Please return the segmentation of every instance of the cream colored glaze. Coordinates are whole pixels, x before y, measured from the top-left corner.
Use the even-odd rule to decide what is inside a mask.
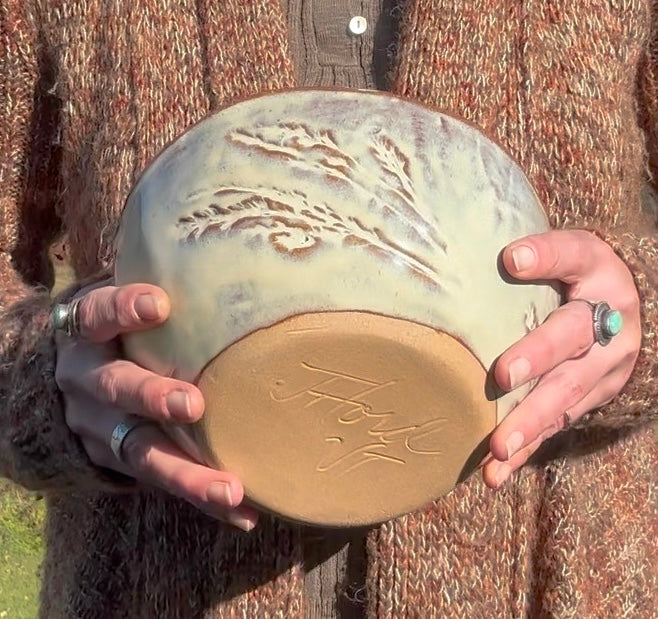
[[[161,373],[192,381],[219,352],[251,332],[301,313],[354,310],[401,318],[447,332],[466,344],[486,369],[502,351],[537,325],[559,304],[558,294],[548,285],[516,285],[505,282],[498,272],[498,254],[507,243],[522,236],[547,230],[547,219],[527,179],[508,155],[472,127],[453,118],[381,93],[348,91],[293,91],[240,102],[199,123],[163,152],[146,171],[129,197],[117,242],[116,283],[143,281],[162,286],[172,298],[171,318],[162,328],[124,338],[128,356]],[[527,391],[527,386],[496,400],[499,421]],[[314,208],[332,209],[345,228],[335,233],[313,217],[327,218]],[[227,229],[248,211],[257,217],[240,229]],[[349,234],[362,238],[357,245],[344,242]],[[296,213],[271,209],[278,202]],[[290,221],[274,224],[283,211]],[[238,211],[234,207],[245,200],[251,201]]]

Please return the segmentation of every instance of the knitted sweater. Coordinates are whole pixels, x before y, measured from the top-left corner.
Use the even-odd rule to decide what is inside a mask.
[[[3,0],[0,13],[0,473],[47,494],[49,506],[42,600],[44,617],[299,617],[310,604],[305,595],[301,528],[266,516],[251,535],[236,532],[161,492],[120,489],[110,476],[91,465],[76,437],[67,429],[54,379],[55,347],[47,323],[49,302],[46,290],[52,279],[45,248],[60,231],[66,232],[76,273],[81,281],[112,265],[112,238],[126,196],[137,174],[162,145],[205,114],[236,97],[295,85],[284,16],[278,0],[68,0]],[[372,617],[579,617],[654,616],[658,603],[658,537],[657,446],[648,423],[658,415],[654,402],[658,386],[658,243],[652,223],[641,214],[642,175],[658,167],[658,5],[641,0],[579,4],[566,0],[407,0],[390,90],[470,119],[508,148],[528,173],[556,227],[585,226],[599,231],[632,269],[642,301],[643,338],[641,355],[629,383],[614,401],[550,443],[500,491],[487,490],[477,474],[428,508],[374,528],[368,535],[367,612]]]

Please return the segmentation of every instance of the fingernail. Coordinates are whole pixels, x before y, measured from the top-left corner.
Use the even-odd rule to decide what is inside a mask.
[[[511,473],[511,467],[505,463],[501,463],[496,471],[495,476],[496,486],[499,487],[505,483],[509,477]]]
[[[226,519],[228,523],[246,532],[252,531],[255,527],[255,523],[251,520],[242,516],[236,512],[231,511],[226,514]]]
[[[516,270],[520,272],[528,270],[534,267],[536,260],[535,252],[528,246],[521,245],[516,247],[512,251],[512,257]]]
[[[508,459],[512,457],[523,446],[524,442],[524,438],[523,434],[519,431],[515,431],[511,433],[506,442],[507,456]]]
[[[206,492],[206,497],[208,501],[218,504],[223,507],[233,507],[233,501],[229,484],[222,482],[212,482],[209,486]]]
[[[156,296],[149,294],[144,294],[138,296],[135,300],[134,305],[134,309],[139,318],[146,321],[152,321],[158,319],[160,316],[160,301]]]
[[[531,369],[529,361],[523,357],[519,357],[510,363],[508,372],[509,371],[510,388],[514,389],[518,386],[526,381],[530,375]]]
[[[192,417],[190,400],[189,394],[185,391],[177,390],[169,393],[166,397],[166,404],[169,414],[175,417],[189,419]]]

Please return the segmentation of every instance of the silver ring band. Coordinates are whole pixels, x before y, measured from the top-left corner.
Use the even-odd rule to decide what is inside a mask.
[[[57,304],[53,307],[50,316],[51,323],[54,329],[65,332],[70,337],[80,335],[80,322],[79,307],[83,297],[78,297],[67,303]]]
[[[572,301],[580,301],[588,304],[592,310],[592,324],[594,341],[601,346],[606,346],[611,342],[613,338],[621,332],[623,325],[623,319],[621,313],[617,310],[613,310],[608,303],[602,301],[597,303],[584,299],[572,299]]]
[[[132,431],[141,426],[151,423],[146,419],[138,417],[131,417],[119,423],[113,429],[110,441],[110,446],[115,456],[119,462],[124,463],[124,460],[122,451],[124,442],[126,438]]]

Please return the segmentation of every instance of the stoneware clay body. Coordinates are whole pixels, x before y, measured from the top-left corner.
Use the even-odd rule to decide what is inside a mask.
[[[163,327],[124,338],[127,355],[149,369],[199,384],[207,403],[204,419],[190,427],[167,428],[183,448],[200,461],[237,473],[251,503],[292,520],[331,526],[356,526],[382,521],[417,508],[447,492],[474,469],[495,426],[527,392],[526,388],[495,398],[489,387],[488,373],[497,355],[540,323],[558,304],[558,294],[551,286],[514,283],[499,272],[499,253],[511,240],[547,229],[547,220],[530,184],[511,158],[474,128],[452,117],[382,93],[347,91],[290,91],[239,102],[200,122],[162,152],[139,179],[127,202],[117,241],[116,283],[147,282],[161,286],[171,296],[171,317]]]

